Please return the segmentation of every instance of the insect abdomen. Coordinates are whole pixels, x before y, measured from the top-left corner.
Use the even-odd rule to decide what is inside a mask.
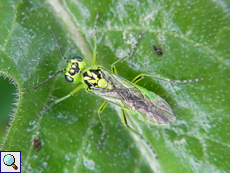
[[[154,93],[147,90],[139,86],[135,86],[139,89],[140,89],[142,96],[143,99],[135,101],[131,101],[125,100],[127,101],[136,109],[132,111],[134,111],[138,113],[137,118],[147,123],[154,124],[173,124],[171,123],[175,122],[176,118],[171,108],[165,100],[164,100],[159,96]]]

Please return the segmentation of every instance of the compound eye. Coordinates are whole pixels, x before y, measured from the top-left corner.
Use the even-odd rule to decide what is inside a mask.
[[[68,75],[65,75],[65,77],[66,81],[71,82],[75,81],[74,80],[73,78]]]
[[[76,60],[79,62],[82,62],[83,59],[79,56],[76,56],[71,59]]]

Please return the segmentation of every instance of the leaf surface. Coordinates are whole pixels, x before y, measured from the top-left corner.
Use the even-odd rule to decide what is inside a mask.
[[[6,135],[2,142],[1,150],[16,151],[22,151],[22,172],[229,172],[230,150],[229,146],[230,126],[229,65],[230,41],[229,43],[230,15],[229,1],[203,1],[197,2],[181,0],[176,2],[166,1],[80,1],[40,1],[32,2],[11,0],[2,2],[0,8],[2,25],[0,27],[0,73],[10,77],[18,86],[18,101],[17,108]],[[61,102],[39,116],[37,115],[40,110],[51,102],[51,98],[55,99],[66,95],[76,87],[65,81],[64,75],[59,75],[34,91],[26,92],[45,80],[57,71],[66,67],[53,36],[50,27],[54,28],[65,56],[69,59],[76,55],[86,58],[90,65],[92,61],[94,25],[95,16],[99,11],[100,15],[97,23],[98,63],[108,69],[112,63],[126,55],[131,49],[140,32],[144,32],[144,36],[132,58],[126,59],[117,65],[118,74],[131,81],[135,76],[141,73],[182,80],[203,77],[205,81],[194,83],[177,84],[146,78],[137,84],[159,95],[169,103],[177,117],[177,121],[172,126],[150,126],[139,121],[129,114],[128,118],[131,125],[147,139],[156,154],[152,153],[148,146],[137,136],[129,131],[123,126],[119,117],[120,109],[113,105],[109,105],[102,114],[106,127],[107,132],[101,149],[97,151],[97,146],[102,130],[97,111],[103,100],[87,93],[83,89],[72,97]],[[40,150],[36,151],[33,145],[33,139],[38,139],[42,146]],[[153,44],[164,51],[162,56],[157,55],[152,48]]]

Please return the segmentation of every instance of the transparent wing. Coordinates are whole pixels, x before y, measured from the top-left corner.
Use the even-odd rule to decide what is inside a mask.
[[[103,77],[107,81],[108,85],[113,86],[109,88],[103,88],[91,89],[87,91],[98,96],[108,101],[129,111],[135,114],[137,118],[144,122],[154,124],[170,124],[174,122],[176,118],[170,106],[159,96],[154,93],[147,90],[139,86],[134,84],[123,78],[102,67],[100,67]]]

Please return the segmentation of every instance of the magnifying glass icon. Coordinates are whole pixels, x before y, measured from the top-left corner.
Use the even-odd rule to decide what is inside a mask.
[[[18,168],[14,163],[15,163],[15,159],[13,155],[9,154],[8,154],[4,156],[3,160],[4,164],[8,166],[12,166],[16,171]]]

